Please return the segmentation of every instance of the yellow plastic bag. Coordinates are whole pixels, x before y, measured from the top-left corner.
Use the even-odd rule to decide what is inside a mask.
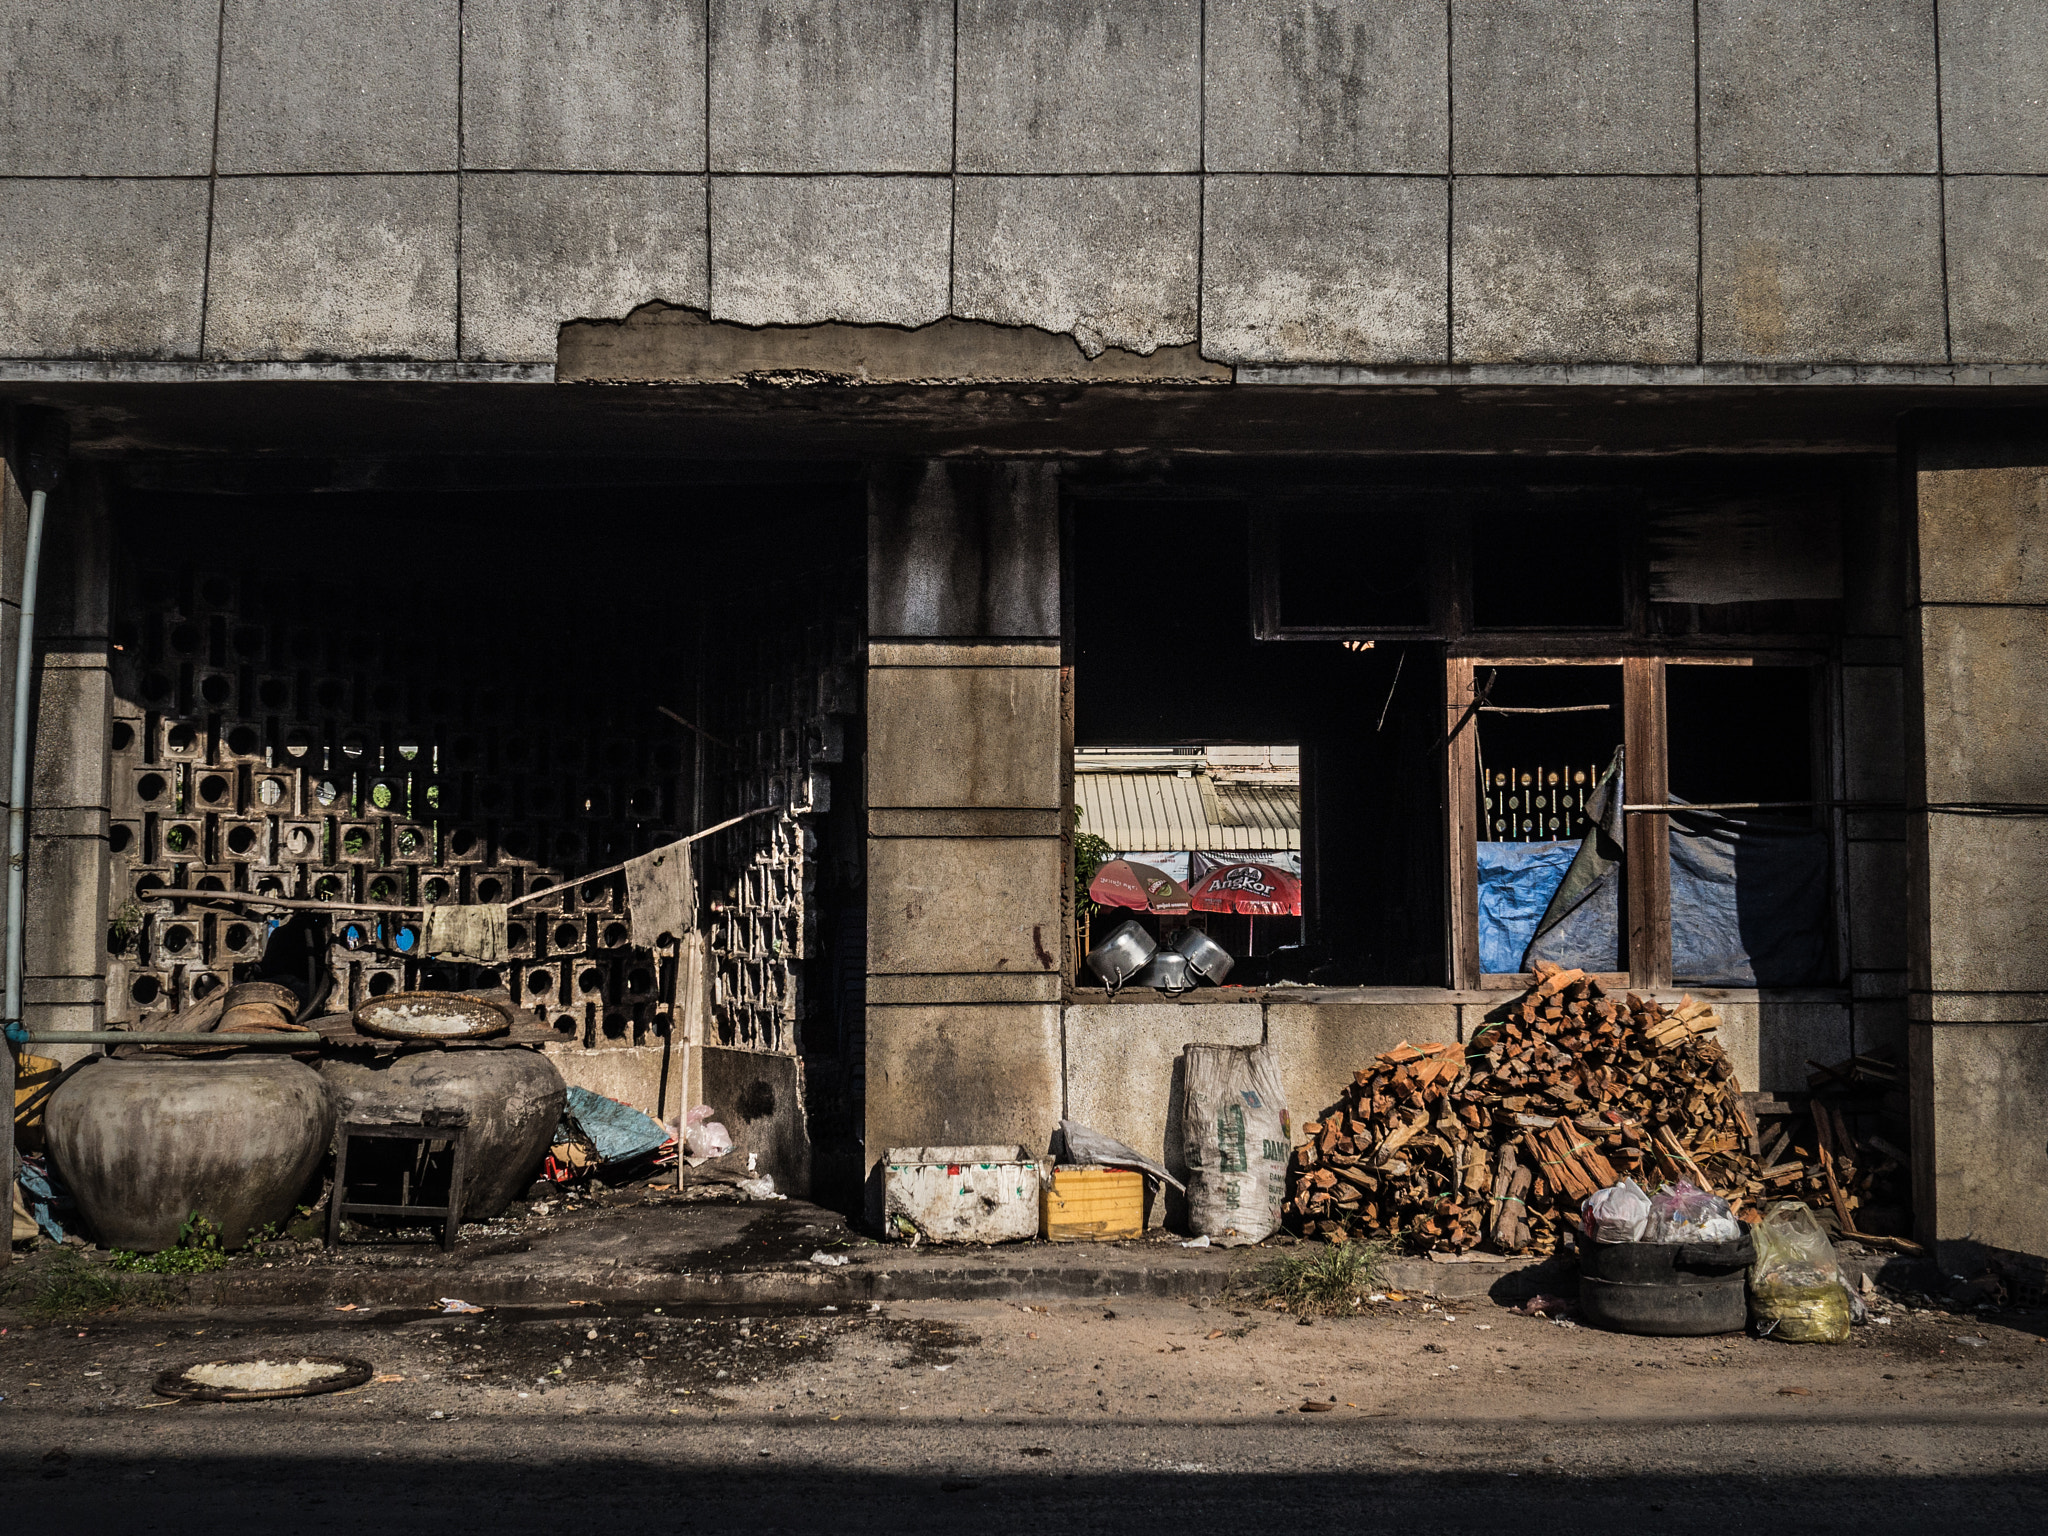
[[[1792,1342],[1844,1343],[1851,1329],[1851,1301],[1825,1230],[1803,1201],[1783,1201],[1771,1205],[1753,1232],[1757,1255],[1749,1276],[1751,1314],[1760,1334]]]

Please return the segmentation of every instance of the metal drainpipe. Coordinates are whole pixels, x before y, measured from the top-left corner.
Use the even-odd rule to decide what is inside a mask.
[[[26,1042],[23,1021],[23,951],[28,799],[28,759],[31,730],[36,595],[48,493],[61,476],[66,445],[62,431],[44,433],[25,455],[31,493],[24,553],[15,680],[9,810],[4,1012],[0,1011],[7,1037],[18,1045]]]

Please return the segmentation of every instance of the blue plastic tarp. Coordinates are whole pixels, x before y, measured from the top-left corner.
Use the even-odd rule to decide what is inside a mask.
[[[609,1164],[629,1161],[655,1152],[671,1138],[660,1122],[642,1112],[581,1087],[569,1087],[563,1117],[590,1142],[602,1163]]]
[[[1670,838],[1672,873],[1672,970],[1675,980],[1733,986],[1790,986],[1820,982],[1828,976],[1829,846],[1821,830],[1691,811],[1672,814]]]
[[[1522,971],[1523,959],[1536,930],[1580,844],[1576,841],[1480,842],[1478,848],[1479,947],[1482,971],[1493,975]]]

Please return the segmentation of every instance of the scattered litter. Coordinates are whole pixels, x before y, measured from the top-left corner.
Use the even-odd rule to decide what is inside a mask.
[[[951,1364],[935,1365],[931,1368],[936,1372],[945,1372],[952,1368]]]
[[[1305,1400],[1300,1405],[1299,1411],[1306,1413],[1320,1413],[1334,1411],[1335,1403]]]
[[[1805,1396],[1812,1396],[1811,1389],[1800,1387],[1783,1387],[1778,1390],[1778,1395]]]
[[[1212,1246],[1211,1239],[1206,1233],[1198,1237],[1180,1244],[1184,1248],[1206,1248]]]
[[[1390,1298],[1388,1294],[1381,1292],[1376,1292],[1369,1294],[1366,1298],[1367,1302],[1372,1303],[1387,1302]]]
[[[352,1312],[360,1310],[359,1305],[354,1303],[336,1306],[332,1309],[340,1312]]]
[[[1560,1298],[1540,1294],[1530,1298],[1522,1305],[1508,1310],[1515,1315],[1535,1317],[1555,1318],[1570,1310],[1573,1303]]]
[[[1481,1323],[1472,1326],[1478,1331],[1490,1331],[1493,1325]]]
[[[1985,1347],[1989,1342],[1988,1338],[1980,1336],[1956,1336],[1952,1341],[1975,1348]]]
[[[484,1308],[457,1298],[441,1297],[440,1302],[440,1309],[443,1314],[470,1314],[483,1312]]]
[[[1215,1340],[1226,1336],[1226,1331],[1220,1328],[1211,1331],[1207,1336],[1207,1340]]]
[[[786,1199],[786,1196],[776,1191],[772,1176],[764,1173],[757,1177],[737,1180],[734,1187],[748,1199],[767,1200]]]
[[[813,1252],[809,1260],[812,1264],[828,1267],[840,1267],[849,1263],[848,1256],[841,1254],[834,1254],[821,1250]]]

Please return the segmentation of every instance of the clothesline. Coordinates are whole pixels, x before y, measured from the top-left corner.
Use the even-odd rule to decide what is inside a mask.
[[[286,910],[324,912],[368,912],[413,915],[426,913],[425,906],[336,900],[317,900],[281,897],[258,893],[157,890],[141,899],[154,902],[189,902],[202,905],[267,906]],[[576,886],[623,872],[634,861],[629,860],[516,897],[502,905],[510,909]],[[787,809],[781,806],[766,806],[744,813],[680,839],[666,847],[679,847],[702,840],[757,816]]]

